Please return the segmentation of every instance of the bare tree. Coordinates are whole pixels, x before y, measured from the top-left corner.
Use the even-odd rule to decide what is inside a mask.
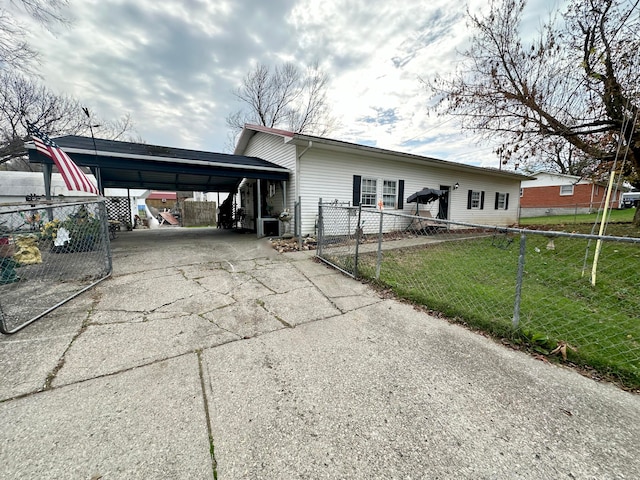
[[[615,160],[619,169],[623,165],[632,180],[640,185],[640,121],[638,117],[640,105],[640,84],[637,79],[640,68],[640,0],[572,0],[564,15],[551,17],[533,41],[525,43],[520,33],[520,22],[526,0],[491,0],[488,15],[469,15],[469,21],[474,33],[470,47],[464,54],[464,67],[450,78],[437,77],[427,83],[439,100],[438,107],[441,112],[460,116],[463,126],[492,138],[502,138],[503,146],[499,151],[503,158],[525,165],[533,163],[542,164],[553,170],[580,175],[596,175],[611,168]]]
[[[246,122],[270,127],[285,128],[295,132],[322,135],[326,134],[335,127],[335,119],[331,117],[326,95],[328,84],[328,75],[319,69],[317,62],[310,66],[304,73],[292,63],[285,63],[272,69],[264,65],[258,65],[244,77],[241,87],[234,91],[234,95],[243,103],[243,108],[227,116],[227,124],[235,134],[241,130]]]
[[[89,135],[89,120],[92,125],[99,124],[94,130],[96,137],[112,139],[124,139],[129,140],[134,133],[133,125],[129,116],[125,115],[120,119],[107,121],[96,118],[87,119],[78,100],[64,95],[57,95],[36,81],[28,79],[19,73],[0,71],[0,164],[11,169],[32,169],[26,158],[25,141],[29,140],[26,127],[27,119],[39,127],[43,132],[53,137],[63,135]]]
[[[0,69],[17,69],[25,72],[30,71],[33,62],[38,60],[38,54],[29,44],[26,40],[26,26],[17,21],[16,9],[22,9],[42,27],[49,28],[55,24],[69,24],[68,20],[63,17],[62,9],[68,4],[68,0],[12,0],[4,7],[0,7]]]

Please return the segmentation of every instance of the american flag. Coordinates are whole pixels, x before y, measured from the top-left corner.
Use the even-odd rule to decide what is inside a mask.
[[[94,194],[99,195],[98,189],[88,177],[58,145],[36,127],[28,122],[28,133],[33,139],[36,150],[51,158],[61,174],[68,190],[82,191]]]

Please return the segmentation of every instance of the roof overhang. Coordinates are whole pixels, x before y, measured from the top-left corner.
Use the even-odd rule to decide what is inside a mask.
[[[388,161],[400,161],[422,165],[427,165],[452,171],[495,176],[518,181],[529,180],[534,179],[529,175],[516,173],[509,171],[476,166],[407,153],[389,150],[363,145],[320,137],[300,134],[293,134],[292,136],[284,139],[285,143],[303,147],[307,147],[311,144],[313,148],[318,148],[346,153],[361,153],[366,155],[371,158],[379,158]]]

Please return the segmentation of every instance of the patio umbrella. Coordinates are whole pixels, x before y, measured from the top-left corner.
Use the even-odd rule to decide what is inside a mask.
[[[407,198],[407,203],[416,202],[420,204],[425,204],[430,203],[443,196],[446,192],[445,190],[441,190],[428,188],[423,188],[423,189],[413,194]]]

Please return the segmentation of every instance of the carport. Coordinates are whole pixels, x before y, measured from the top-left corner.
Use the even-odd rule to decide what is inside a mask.
[[[289,170],[280,166],[257,157],[210,152],[128,142],[109,140],[78,136],[64,136],[55,139],[56,143],[68,154],[77,165],[90,168],[97,180],[100,192],[104,193],[104,188],[134,188],[177,191],[221,192],[235,194],[241,181],[245,178],[252,179],[261,179],[282,182],[282,190],[286,192],[286,183],[289,179]],[[42,163],[44,176],[46,199],[51,200],[51,179],[53,160],[37,151],[32,141],[26,144],[30,163]]]

